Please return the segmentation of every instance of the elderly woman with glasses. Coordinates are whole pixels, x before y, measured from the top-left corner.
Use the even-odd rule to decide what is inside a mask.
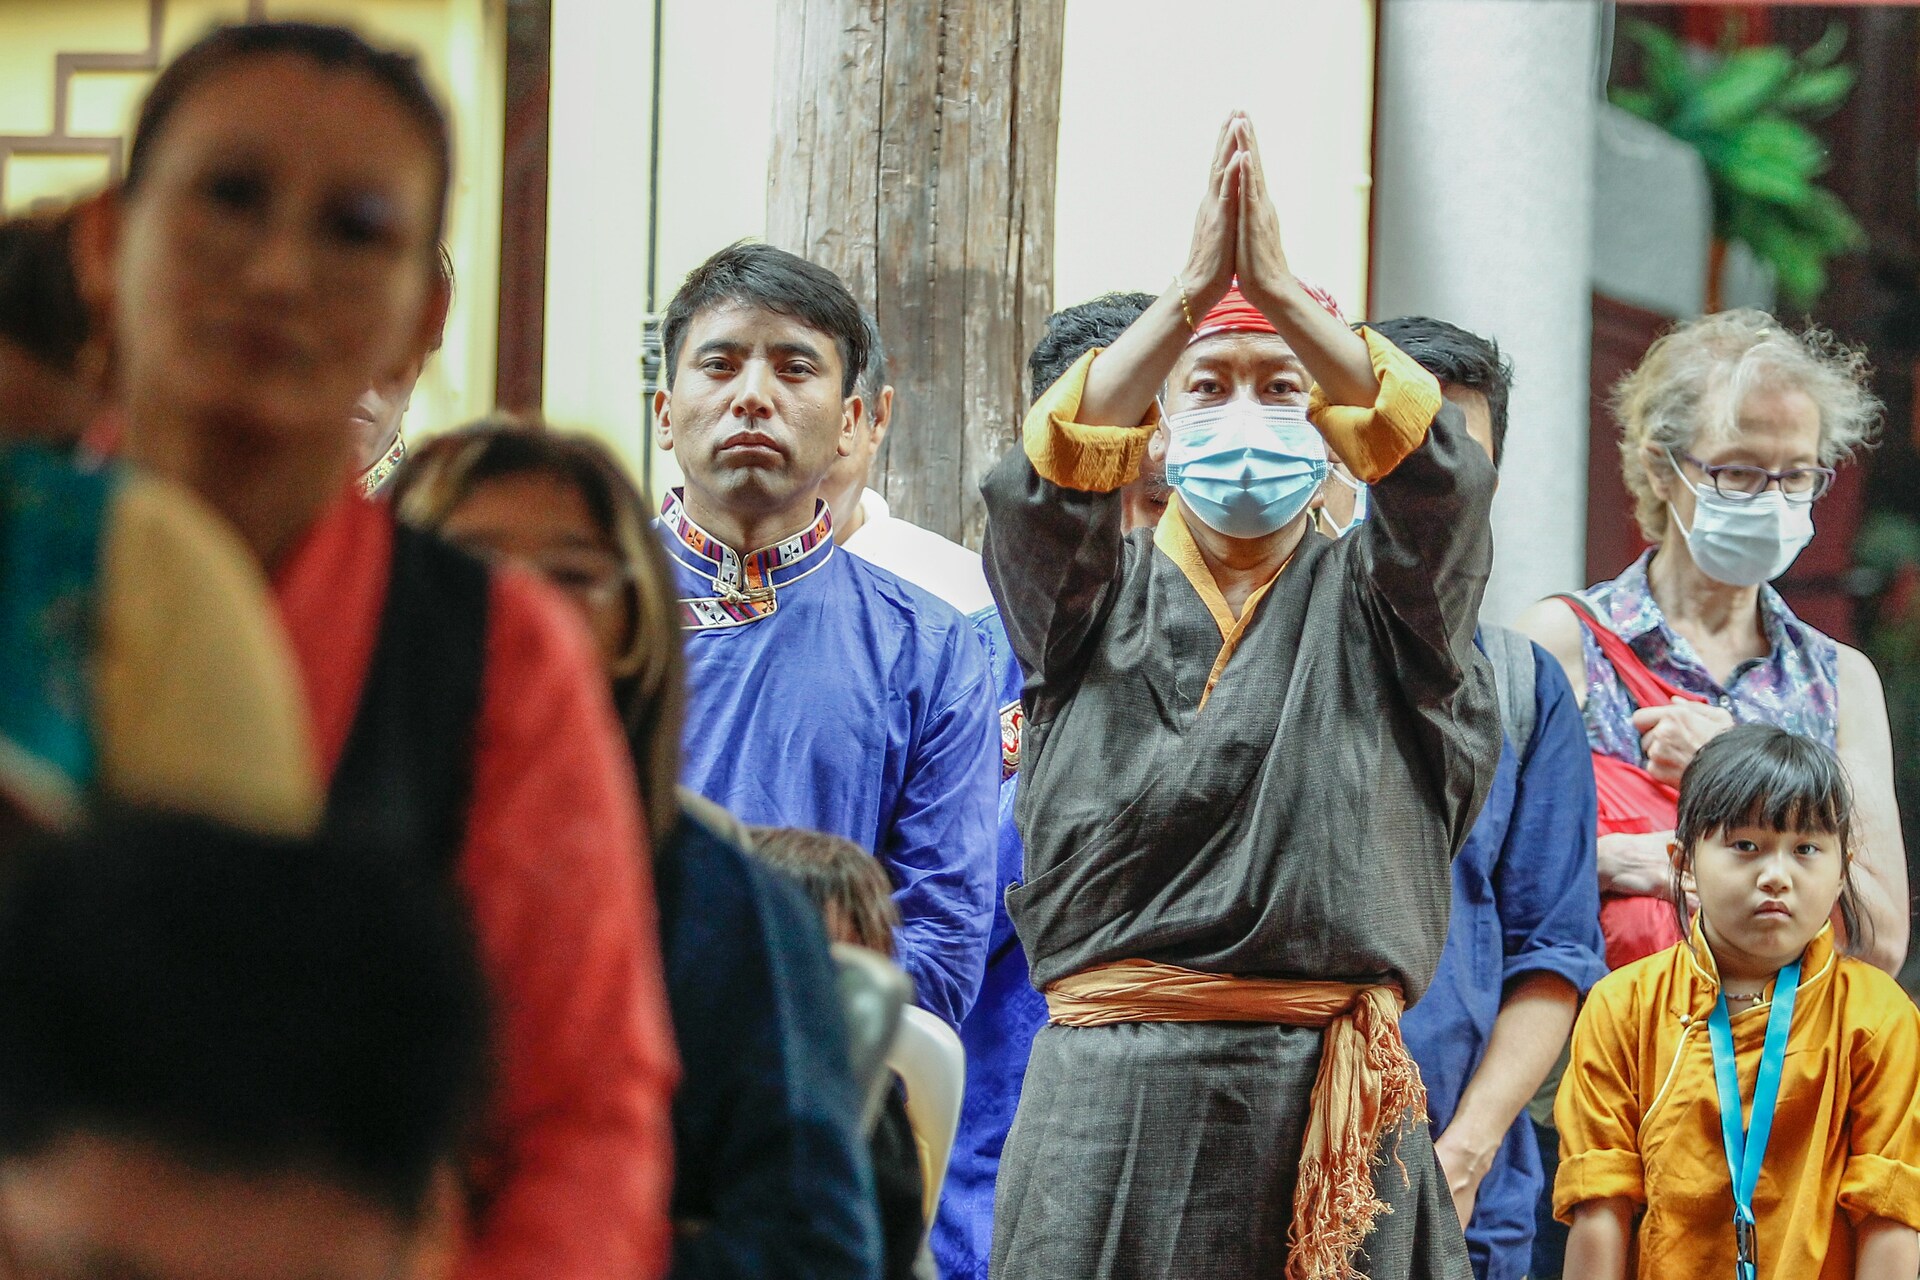
[[[1866,358],[1817,328],[1798,335],[1761,311],[1741,310],[1702,317],[1663,336],[1615,390],[1624,476],[1640,528],[1654,546],[1614,580],[1534,605],[1520,625],[1561,661],[1582,703],[1600,791],[1599,869],[1609,960],[1615,967],[1680,939],[1667,902],[1674,787],[1701,744],[1735,723],[1765,722],[1816,738],[1839,751],[1858,789],[1862,851],[1857,863],[1865,918],[1852,949],[1887,969],[1898,969],[1908,942],[1907,873],[1894,793],[1888,717],[1880,681],[1868,658],[1799,620],[1771,586],[1812,538],[1815,505],[1834,483],[1834,466],[1875,433],[1882,408],[1869,390]]]

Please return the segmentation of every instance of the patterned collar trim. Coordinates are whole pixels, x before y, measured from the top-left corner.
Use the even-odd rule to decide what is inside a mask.
[[[375,497],[407,455],[406,443],[403,435],[399,435],[385,455],[362,473],[360,480],[363,495],[370,499]]]
[[[809,527],[777,544],[742,555],[697,525],[687,514],[681,489],[670,490],[662,504],[660,523],[670,535],[665,548],[677,563],[711,583],[714,594],[680,599],[682,628],[696,630],[738,627],[772,616],[779,609],[778,592],[828,564],[835,551],[830,513],[825,501],[817,501],[815,519]]]

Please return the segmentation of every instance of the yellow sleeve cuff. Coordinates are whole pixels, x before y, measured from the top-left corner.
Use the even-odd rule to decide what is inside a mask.
[[[1870,1217],[1886,1218],[1920,1230],[1920,1168],[1901,1160],[1863,1153],[1848,1157],[1842,1177],[1838,1195],[1838,1204],[1856,1227]]]
[[[1092,362],[1102,349],[1095,348],[1080,358],[1032,405],[1023,427],[1024,448],[1037,475],[1056,486],[1089,492],[1113,492],[1138,478],[1149,440],[1159,421],[1157,405],[1149,410],[1148,420],[1136,426],[1089,425],[1076,421]]]
[[[1423,443],[1443,400],[1435,377],[1393,344],[1369,328],[1359,330],[1367,343],[1372,367],[1382,386],[1373,406],[1345,406],[1328,403],[1318,384],[1310,392],[1309,416],[1335,451],[1360,480],[1373,483],[1390,473]]]
[[[1637,1204],[1645,1203],[1643,1166],[1639,1152],[1596,1149],[1563,1158],[1558,1168],[1553,1189],[1553,1209],[1556,1220],[1570,1224],[1573,1211],[1580,1203],[1622,1196]]]

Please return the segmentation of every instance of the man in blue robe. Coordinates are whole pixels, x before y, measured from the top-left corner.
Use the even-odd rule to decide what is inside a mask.
[[[816,497],[833,462],[851,449],[860,404],[855,385],[868,343],[858,306],[839,279],[825,269],[767,245],[743,243],[722,250],[689,275],[669,306],[662,332],[670,386],[654,400],[657,441],[677,459],[687,482],[664,502],[660,528],[681,593],[689,685],[683,782],[751,824],[816,829],[851,839],[874,852],[890,873],[902,921],[896,946],[922,1006],[958,1026],[978,992],[993,909],[994,843],[1000,734],[983,650],[966,618],[939,599],[835,546],[828,507]]]
[[[1518,633],[1483,624],[1475,641],[1492,662],[1502,706],[1503,744],[1490,794],[1451,868],[1452,897],[1446,942],[1431,988],[1402,1018],[1402,1033],[1425,1081],[1435,1147],[1461,1219],[1476,1280],[1523,1280],[1531,1262],[1535,1204],[1545,1180],[1532,1126],[1523,1108],[1555,1066],[1571,1031],[1578,999],[1604,974],[1595,855],[1595,790],[1584,724],[1571,687],[1557,662]],[[1413,317],[1379,323],[1376,330],[1435,376],[1445,397],[1462,411],[1468,432],[1498,465],[1505,442],[1511,371],[1494,344],[1442,321]]]

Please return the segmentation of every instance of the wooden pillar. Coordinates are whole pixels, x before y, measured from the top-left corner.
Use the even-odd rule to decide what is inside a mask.
[[[876,316],[888,350],[895,423],[872,479],[897,515],[978,548],[984,525],[978,481],[1013,442],[1026,405],[1024,364],[1051,308],[1055,172],[1064,0],[779,0],[773,138],[768,177],[767,240],[836,270]]]

